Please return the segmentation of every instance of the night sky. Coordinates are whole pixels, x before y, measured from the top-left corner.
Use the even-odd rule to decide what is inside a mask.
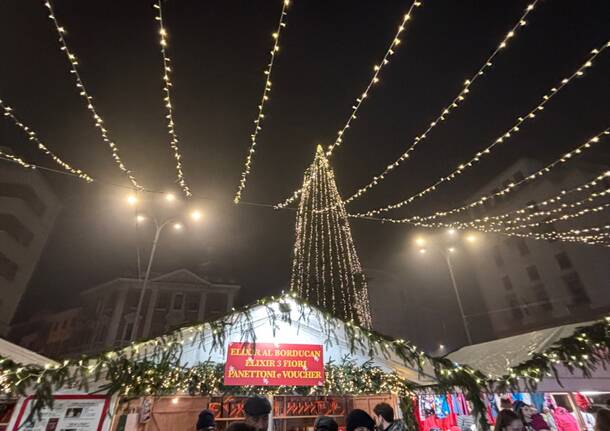
[[[288,285],[295,211],[233,205],[232,198],[238,184],[264,81],[264,71],[282,2],[265,0],[206,1],[174,0],[165,3],[164,14],[173,66],[173,99],[186,179],[195,196],[191,204],[204,210],[206,220],[201,227],[165,233],[154,271],[159,272],[211,262],[244,285],[240,303],[280,291]],[[45,309],[56,310],[76,304],[78,292],[114,277],[137,274],[134,210],[125,205],[128,181],[115,166],[78,93],[42,1],[2,0],[0,4],[0,34],[3,48],[0,63],[0,96],[59,156],[103,181],[89,185],[64,175],[45,174],[62,201],[63,209],[23,303],[18,321]],[[303,169],[312,161],[316,144],[331,144],[350,113],[350,107],[365,87],[411,1],[391,0],[297,0],[291,5],[272,76],[273,88],[244,201],[276,204],[302,182]],[[460,90],[464,80],[472,75],[517,20],[528,3],[523,1],[426,1],[413,15],[400,47],[331,160],[341,193],[347,197],[395,159]],[[536,104],[544,94],[584,62],[590,50],[608,41],[609,1],[541,1],[490,71],[474,85],[464,106],[448,117],[389,179],[348,208],[361,211],[404,198],[425,187],[486,146]],[[162,103],[161,59],[152,1],[106,1],[58,0],[53,3],[58,20],[67,28],[67,42],[80,61],[80,73],[125,161],[145,188],[178,193]],[[583,77],[560,93],[537,119],[522,128],[522,132],[476,167],[418,203],[391,215],[423,214],[461,204],[496,173],[523,156],[550,161],[608,126],[610,50],[606,51]],[[407,253],[413,233],[409,227],[354,220],[351,225],[363,266],[390,271],[427,306],[446,312],[449,325],[456,314],[454,302],[439,299],[449,287],[446,279],[418,274]],[[53,162],[36,152],[13,125],[0,121],[0,145],[9,146],[26,159],[54,168]],[[608,151],[600,146],[591,156],[608,160]],[[151,232],[144,229],[139,232],[143,249]]]

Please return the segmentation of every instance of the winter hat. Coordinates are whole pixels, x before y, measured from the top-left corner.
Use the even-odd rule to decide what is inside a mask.
[[[359,409],[351,410],[346,419],[346,431],[353,431],[358,428],[363,427],[369,430],[374,431],[375,427],[375,423],[371,416],[363,410]]]
[[[315,419],[314,425],[314,431],[338,431],[338,424],[333,418],[326,416],[320,416]]]
[[[268,415],[271,411],[271,405],[267,398],[259,396],[255,396],[249,398],[244,405],[244,409],[245,413],[249,416],[255,416],[253,417]]]
[[[215,422],[213,413],[209,410],[202,410],[199,415],[196,427],[197,430],[202,430],[212,428],[216,428],[216,424]]]

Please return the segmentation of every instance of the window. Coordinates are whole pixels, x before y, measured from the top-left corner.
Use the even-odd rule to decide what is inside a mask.
[[[520,255],[523,256],[527,255],[531,252],[530,251],[527,245],[523,239],[518,237],[515,241],[517,249],[518,250]]]
[[[206,319],[210,319],[221,316],[226,313],[227,307],[227,295],[224,293],[220,293],[212,292],[208,293],[205,306],[205,315]]]
[[[496,266],[501,267],[504,265],[504,261],[502,256],[501,253],[500,248],[497,244],[493,246],[493,248],[494,260],[496,264]]]
[[[512,317],[517,320],[522,320],[524,316],[524,314],[521,306],[517,298],[517,296],[513,293],[506,295],[506,298],[509,305]]]
[[[186,298],[186,306],[187,310],[192,312],[196,312],[199,310],[200,296],[201,295],[197,295],[189,294]]]
[[[33,238],[33,234],[18,218],[11,214],[0,214],[0,231],[4,231],[16,241],[24,246],[28,246]]]
[[[125,327],[123,338],[124,341],[126,341],[130,340],[133,329],[134,324],[133,322],[129,322]]]
[[[27,185],[14,183],[0,183],[0,196],[18,198],[24,201],[32,211],[39,216],[43,215],[46,208],[44,203],[39,199],[34,189]]]
[[[505,289],[506,290],[512,290],[513,288],[513,286],[512,281],[511,281],[509,276],[505,276],[503,277],[502,278],[502,282]]]
[[[531,281],[539,281],[541,278],[536,266],[534,265],[527,267],[526,269],[528,276]]]
[[[548,311],[553,310],[553,305],[549,298],[544,285],[545,284],[539,283],[532,287],[532,290],[534,293],[538,307],[543,310]]]
[[[12,281],[15,277],[18,269],[18,265],[7,257],[4,254],[0,253],[0,277],[2,277],[8,281]]]
[[[577,305],[586,304],[590,303],[590,299],[587,293],[578,273],[574,272],[562,277],[562,278],[569,292],[572,296],[572,305]]]
[[[155,307],[158,309],[161,309],[166,310],[168,307],[169,301],[170,299],[169,292],[165,291],[160,291],[158,295]]]
[[[567,269],[572,268],[572,264],[571,261],[566,252],[561,252],[557,254],[556,253],[555,257],[559,266],[559,268],[563,270]]]
[[[184,294],[180,293],[176,293],[173,300],[173,309],[176,310],[180,310],[183,308],[184,298]]]

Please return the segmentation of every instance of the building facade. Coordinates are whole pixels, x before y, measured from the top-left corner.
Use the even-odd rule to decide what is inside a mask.
[[[512,335],[529,330],[565,323],[589,320],[604,315],[610,308],[610,249],[603,247],[555,241],[545,241],[490,234],[483,234],[472,256],[472,262],[485,309],[468,317],[470,326],[491,322],[496,337]],[[604,167],[583,164],[549,173],[539,179],[522,184],[519,190],[504,197],[500,196],[488,200],[484,206],[476,208],[471,214],[472,218],[503,213],[530,205],[546,199],[591,180],[604,171]],[[526,159],[520,161],[505,171],[472,198],[492,194],[536,171],[543,167],[538,162]],[[539,232],[562,231],[581,226],[600,226],[608,223],[608,212],[600,211],[574,220],[562,221],[541,225]],[[601,181],[595,188],[564,199],[568,202],[583,199],[590,191],[599,191],[610,188],[610,182]],[[542,216],[534,221],[545,220]]]
[[[44,248],[60,209],[59,201],[40,173],[34,170],[29,170],[3,161],[0,165],[0,335],[6,335],[17,308]]]

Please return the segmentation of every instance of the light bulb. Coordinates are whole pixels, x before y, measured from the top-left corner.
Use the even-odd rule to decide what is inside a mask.
[[[136,204],[138,200],[136,196],[134,195],[129,195],[127,198],[127,200],[128,204],[133,205],[135,205]]]
[[[202,217],[202,213],[198,210],[193,210],[191,214],[191,218],[195,221],[200,221]]]

